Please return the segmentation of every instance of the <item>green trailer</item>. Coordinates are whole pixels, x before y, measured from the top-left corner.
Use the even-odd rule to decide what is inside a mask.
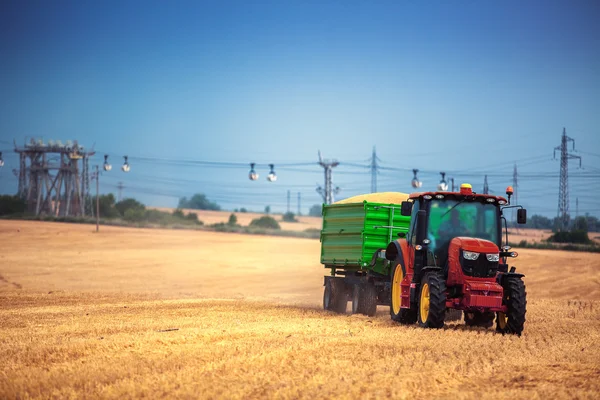
[[[321,244],[321,263],[332,272],[324,280],[324,308],[338,312],[345,312],[348,300],[352,300],[352,312],[369,315],[374,315],[378,304],[384,305],[389,304],[389,265],[384,256],[384,252],[389,243],[398,238],[398,234],[408,232],[411,217],[401,215],[401,205],[378,203],[364,201],[360,203],[352,203],[324,205],[322,210],[323,224],[320,238]]]

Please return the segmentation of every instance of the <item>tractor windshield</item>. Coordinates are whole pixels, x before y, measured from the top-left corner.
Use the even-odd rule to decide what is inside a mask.
[[[452,199],[437,199],[430,202],[428,233],[427,237],[431,240],[431,246],[434,251],[438,250],[446,249],[451,239],[458,236],[464,236],[488,240],[500,246],[499,236],[500,232],[500,216],[496,204],[484,203],[477,201],[464,201]]]

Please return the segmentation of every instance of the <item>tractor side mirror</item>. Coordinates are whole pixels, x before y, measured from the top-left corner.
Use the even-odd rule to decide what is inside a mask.
[[[412,212],[413,202],[407,201],[403,201],[401,204],[401,215],[404,216],[410,216]]]
[[[517,220],[518,224],[526,224],[527,218],[527,214],[526,209],[518,209],[517,212]]]
[[[425,227],[426,229],[427,215],[425,210],[419,210],[417,213],[417,217],[416,225],[417,223],[416,234],[416,242],[417,244],[421,244],[425,238],[426,232]]]

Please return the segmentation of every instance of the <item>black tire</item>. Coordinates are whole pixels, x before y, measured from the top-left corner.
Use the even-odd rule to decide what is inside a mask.
[[[520,277],[506,277],[503,286],[504,291],[503,302],[507,307],[507,312],[505,316],[503,313],[497,313],[496,324],[496,330],[504,334],[508,333],[520,336],[524,328],[526,309],[526,290],[525,285]]]
[[[399,283],[404,276],[403,272],[399,263],[393,267],[392,272],[391,280],[392,286],[390,296],[390,313],[391,319],[397,322],[404,324],[414,324],[417,320],[417,313],[415,309],[398,308],[397,313],[394,312],[393,297],[396,292],[400,290]],[[395,281],[396,274],[403,274],[397,277],[399,282],[394,283]]]
[[[487,328],[492,327],[494,322],[495,314],[492,312],[464,311],[464,321],[467,326],[475,326]]]
[[[359,306],[359,312],[370,317],[375,316],[377,309],[378,298],[377,297],[377,291],[374,284],[370,282],[360,285]]]
[[[362,296],[362,294],[361,285],[355,284],[352,287],[352,314],[363,314],[364,312],[362,309],[362,305],[360,301]]]
[[[433,272],[426,273],[421,282],[419,294],[418,317],[418,322],[421,327],[432,328],[438,329],[444,327],[444,322],[446,310],[446,287],[443,278],[440,274]],[[425,297],[428,290],[428,298]],[[428,304],[424,303],[427,299]]]
[[[347,306],[347,297],[346,288],[344,282],[339,279],[328,279],[325,284],[323,300],[323,309],[331,311],[338,313],[345,313]]]
[[[463,318],[463,314],[462,310],[460,310],[448,308],[446,311],[445,320],[445,322],[459,321]]]

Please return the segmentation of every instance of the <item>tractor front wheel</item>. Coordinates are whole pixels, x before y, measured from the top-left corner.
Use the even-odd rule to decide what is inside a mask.
[[[507,306],[507,313],[497,313],[496,322],[496,330],[501,333],[510,333],[520,336],[524,328],[526,309],[526,294],[525,285],[520,277],[506,277],[503,287],[504,291],[503,304]]]
[[[419,311],[418,322],[420,326],[428,328],[443,328],[446,310],[446,287],[443,278],[438,274],[434,272],[427,272],[421,281],[418,311]]]
[[[347,298],[346,288],[344,282],[340,279],[327,279],[325,284],[323,300],[323,309],[331,311],[338,313],[346,313],[347,303],[348,299]]]

